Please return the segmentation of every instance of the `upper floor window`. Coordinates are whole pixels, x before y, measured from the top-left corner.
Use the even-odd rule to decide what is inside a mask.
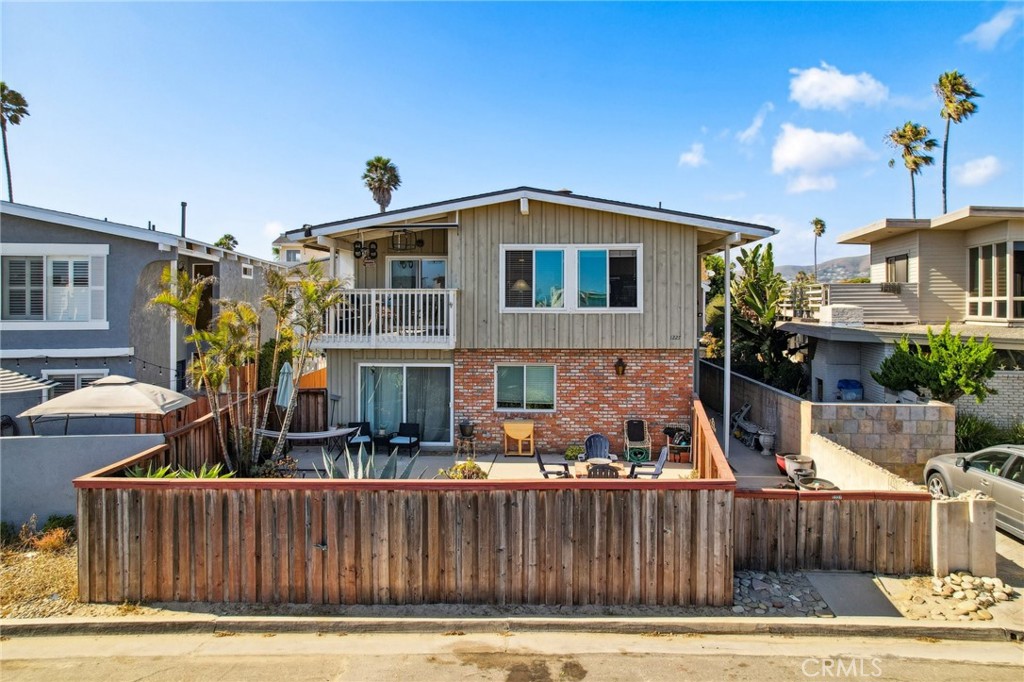
[[[253,279],[254,273],[254,266],[250,264],[242,264],[241,269],[241,277],[244,279]]]
[[[295,263],[300,261],[300,257],[301,251],[297,249],[285,249],[285,262]]]
[[[1006,319],[1008,314],[1008,252],[1006,242],[971,247],[968,251],[968,262],[967,311],[968,317],[978,317]]]
[[[553,311],[576,311],[639,312],[642,306],[640,292],[642,251],[640,245],[573,245],[513,246],[502,246],[502,308]]]
[[[909,258],[906,253],[901,255],[886,257],[886,282],[893,283],[905,283],[909,282],[908,266],[909,262]]]
[[[106,328],[106,245],[73,245],[73,249],[78,252],[70,255],[66,253],[70,245],[48,244],[5,244],[0,262],[3,287],[0,317],[5,329]]]
[[[389,269],[388,274],[390,288],[415,289],[444,288],[446,284],[446,260],[439,258],[417,257],[388,258]]]
[[[53,389],[53,398],[89,386],[95,381],[105,377],[109,374],[109,370],[87,369],[71,369],[59,370],[42,370],[42,378],[57,382]]]

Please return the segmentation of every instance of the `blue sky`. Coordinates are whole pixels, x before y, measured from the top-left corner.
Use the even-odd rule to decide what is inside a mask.
[[[181,200],[189,202],[189,234],[209,242],[230,231],[247,254],[269,257],[271,239],[282,230],[376,212],[376,206],[360,179],[366,159],[378,154],[393,158],[404,180],[391,209],[524,185],[765,223],[783,230],[774,240],[778,264],[810,264],[813,239],[808,221],[818,215],[828,222],[818,260],[864,252],[863,247],[836,246],[836,235],[884,217],[910,217],[909,177],[901,162],[890,170],[884,133],[910,119],[928,126],[941,143],[943,128],[932,86],[941,72],[958,68],[984,95],[977,115],[951,131],[949,207],[1024,204],[1024,5],[1017,3],[332,3],[2,3],[2,77],[29,101],[31,116],[9,131],[15,200],[33,205],[177,232]],[[941,212],[939,155],[918,179],[918,217]]]

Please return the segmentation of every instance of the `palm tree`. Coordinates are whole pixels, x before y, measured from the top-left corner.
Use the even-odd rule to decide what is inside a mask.
[[[817,240],[825,233],[826,227],[825,221],[819,217],[814,217],[810,223],[812,226],[815,239],[814,244],[814,273],[815,281],[817,281]]]
[[[894,149],[900,150],[905,166],[910,171],[912,206],[912,217],[916,219],[916,192],[914,176],[921,173],[923,167],[933,165],[934,161],[933,157],[925,153],[933,150],[938,144],[936,140],[928,137],[931,131],[925,126],[908,121],[904,125],[888,132],[885,139],[886,143]],[[896,161],[892,158],[889,162],[889,167],[894,167]]]
[[[226,233],[214,243],[214,246],[230,251],[234,251],[238,244],[238,240],[230,233]]]
[[[371,192],[375,201],[380,207],[380,212],[385,212],[391,201],[392,192],[401,185],[401,181],[398,170],[389,158],[376,156],[366,162],[366,169],[362,177],[366,186]]]
[[[960,123],[977,111],[977,106],[971,99],[984,96],[977,92],[964,75],[955,70],[940,75],[938,81],[934,86],[935,93],[944,104],[939,114],[946,121],[942,160],[942,203],[943,213],[947,213],[947,171],[948,141],[951,123]]]
[[[2,133],[3,150],[6,170],[9,201],[13,201],[13,194],[7,136],[7,124],[19,125],[23,117],[30,115],[28,109],[28,104],[24,97],[18,92],[8,88],[5,82],[0,81],[0,129]]]

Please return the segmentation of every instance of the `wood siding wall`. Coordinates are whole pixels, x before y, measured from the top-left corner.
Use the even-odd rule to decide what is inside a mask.
[[[697,266],[696,229],[628,216],[531,201],[529,216],[520,215],[518,200],[461,212],[459,229],[449,234],[449,286],[460,289],[458,348],[614,348],[691,349],[696,346]],[[643,313],[499,313],[501,289],[499,264],[501,244],[589,244],[643,243]]]
[[[871,244],[870,251],[870,277],[872,282],[886,282],[886,257],[908,254],[908,282],[920,282],[919,271],[918,232],[913,232],[908,234],[903,234]]]
[[[374,238],[364,237],[364,244],[375,240],[378,246],[378,257],[373,265],[365,266],[360,262],[355,263],[355,281],[353,287],[360,289],[388,288],[389,257],[414,259],[423,258],[439,258],[448,256],[448,229],[429,229],[416,232],[416,238],[424,240],[424,246],[411,251],[395,252],[390,250],[390,237],[386,235]],[[446,283],[446,288],[452,288],[451,284]],[[452,279],[449,271],[448,280]],[[451,265],[449,260],[449,270]]]
[[[893,574],[928,573],[930,566],[929,550],[931,499],[928,493],[862,492],[747,491],[739,490],[734,499],[735,570],[789,571],[800,570],[851,570]]]
[[[967,254],[963,232],[929,232],[921,232],[919,241],[920,253],[919,323],[943,325],[947,320],[954,322],[961,322],[966,314]]]

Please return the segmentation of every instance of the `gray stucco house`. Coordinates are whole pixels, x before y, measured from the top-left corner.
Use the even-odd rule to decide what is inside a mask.
[[[184,389],[184,370],[192,352],[183,339],[184,331],[162,311],[147,305],[158,289],[161,273],[168,267],[198,275],[213,275],[218,279],[210,294],[212,315],[216,298],[230,298],[257,303],[263,291],[266,270],[280,265],[163,232],[14,203],[0,202],[0,277],[2,284],[2,310],[0,314],[0,367],[58,381],[57,394],[86,386],[93,380],[109,374],[132,376],[144,382]],[[132,420],[117,420],[81,420],[70,425],[69,433],[132,432]],[[29,393],[3,397],[1,413],[13,416],[44,399],[42,394]],[[63,432],[63,426],[51,423],[36,432]],[[25,420],[17,420],[21,433],[28,433]]]

